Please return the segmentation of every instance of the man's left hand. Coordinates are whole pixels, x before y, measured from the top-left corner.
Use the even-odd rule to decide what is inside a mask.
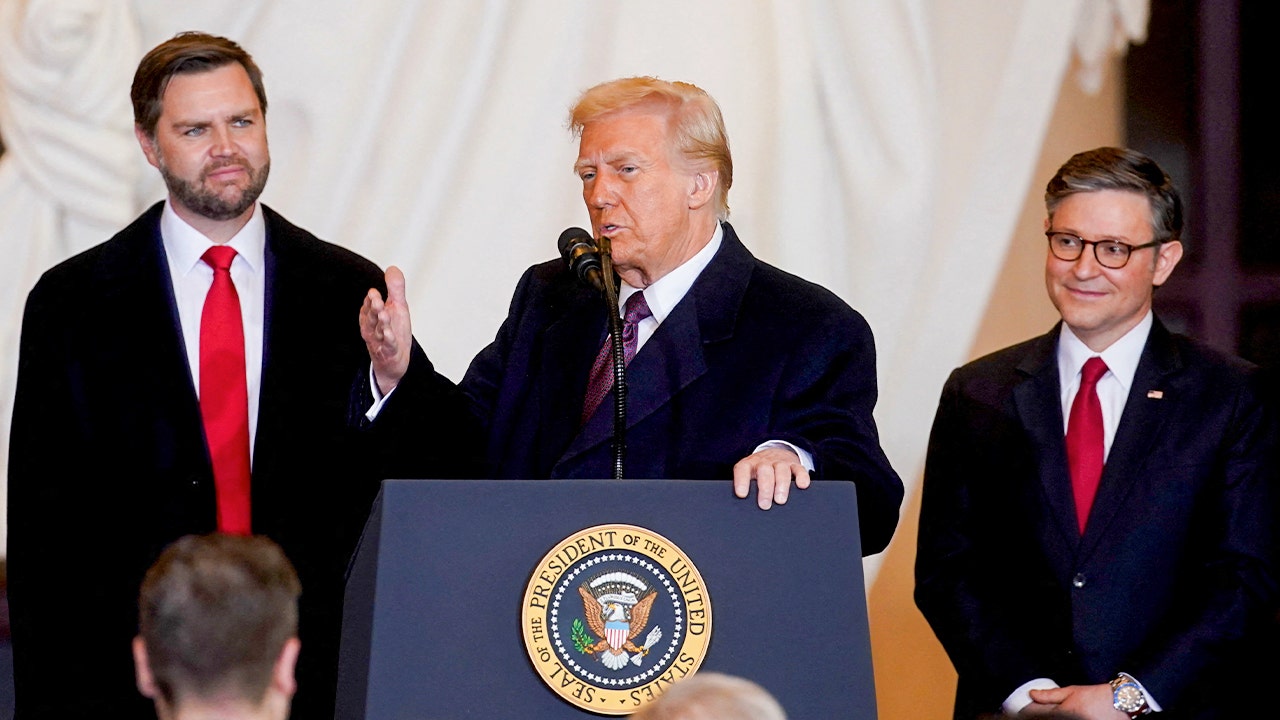
[[[1086,720],[1128,720],[1128,715],[1115,708],[1113,701],[1113,692],[1109,682],[1097,685],[1077,686],[1029,691],[1033,702],[1019,713],[1019,717],[1033,717],[1054,713],[1063,713]]]
[[[738,498],[747,498],[750,492],[751,481],[755,480],[758,486],[757,501],[760,509],[767,510],[775,503],[786,504],[793,480],[797,488],[804,489],[810,486],[810,476],[799,457],[791,450],[780,448],[766,448],[750,455],[736,463],[733,470],[734,492]]]

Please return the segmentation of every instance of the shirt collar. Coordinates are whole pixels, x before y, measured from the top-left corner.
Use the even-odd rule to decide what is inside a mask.
[[[655,320],[661,324],[688,292],[692,285],[712,259],[722,243],[723,231],[721,224],[717,222],[711,239],[701,250],[688,260],[644,289],[645,299]],[[622,281],[619,290],[619,303],[620,313],[628,298],[638,289]]]
[[[205,251],[214,244],[205,236],[173,212],[171,201],[166,200],[160,221],[161,235],[165,250],[173,266],[185,275],[196,267]],[[253,212],[248,221],[228,243],[256,274],[263,268],[265,253],[265,222],[261,203],[255,203]]]
[[[1153,324],[1153,313],[1149,309],[1142,320],[1132,329],[1100,353],[1091,350],[1074,334],[1066,323],[1062,323],[1057,350],[1057,356],[1061,388],[1067,388],[1073,385],[1085,362],[1091,357],[1100,356],[1110,372],[1121,384],[1126,394],[1130,388],[1145,345]]]

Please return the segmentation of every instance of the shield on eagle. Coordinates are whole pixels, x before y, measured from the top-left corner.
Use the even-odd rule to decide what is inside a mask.
[[[583,602],[587,625],[600,641],[583,648],[583,652],[594,655],[608,668],[615,670],[625,667],[628,661],[639,666],[649,650],[662,636],[661,628],[654,627],[649,633],[643,646],[636,646],[633,641],[646,629],[651,608],[658,594],[636,575],[621,571],[611,571],[592,577],[578,589]]]

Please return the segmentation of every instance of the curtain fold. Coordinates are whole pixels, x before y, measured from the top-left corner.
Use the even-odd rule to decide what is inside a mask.
[[[128,89],[141,51],[133,8],[127,0],[0,0],[0,131],[6,151],[0,157],[0,315],[0,489],[5,483],[21,317],[26,295],[42,272],[56,263],[111,236],[136,215],[138,180],[145,166],[133,137]],[[7,505],[7,492],[0,494],[0,504]],[[0,505],[0,524],[6,521]]]

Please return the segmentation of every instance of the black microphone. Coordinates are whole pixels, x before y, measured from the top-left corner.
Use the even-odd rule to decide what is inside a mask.
[[[592,236],[586,231],[577,227],[571,227],[562,232],[557,243],[560,253],[570,269],[583,281],[601,291],[604,290],[602,267],[599,251]]]

